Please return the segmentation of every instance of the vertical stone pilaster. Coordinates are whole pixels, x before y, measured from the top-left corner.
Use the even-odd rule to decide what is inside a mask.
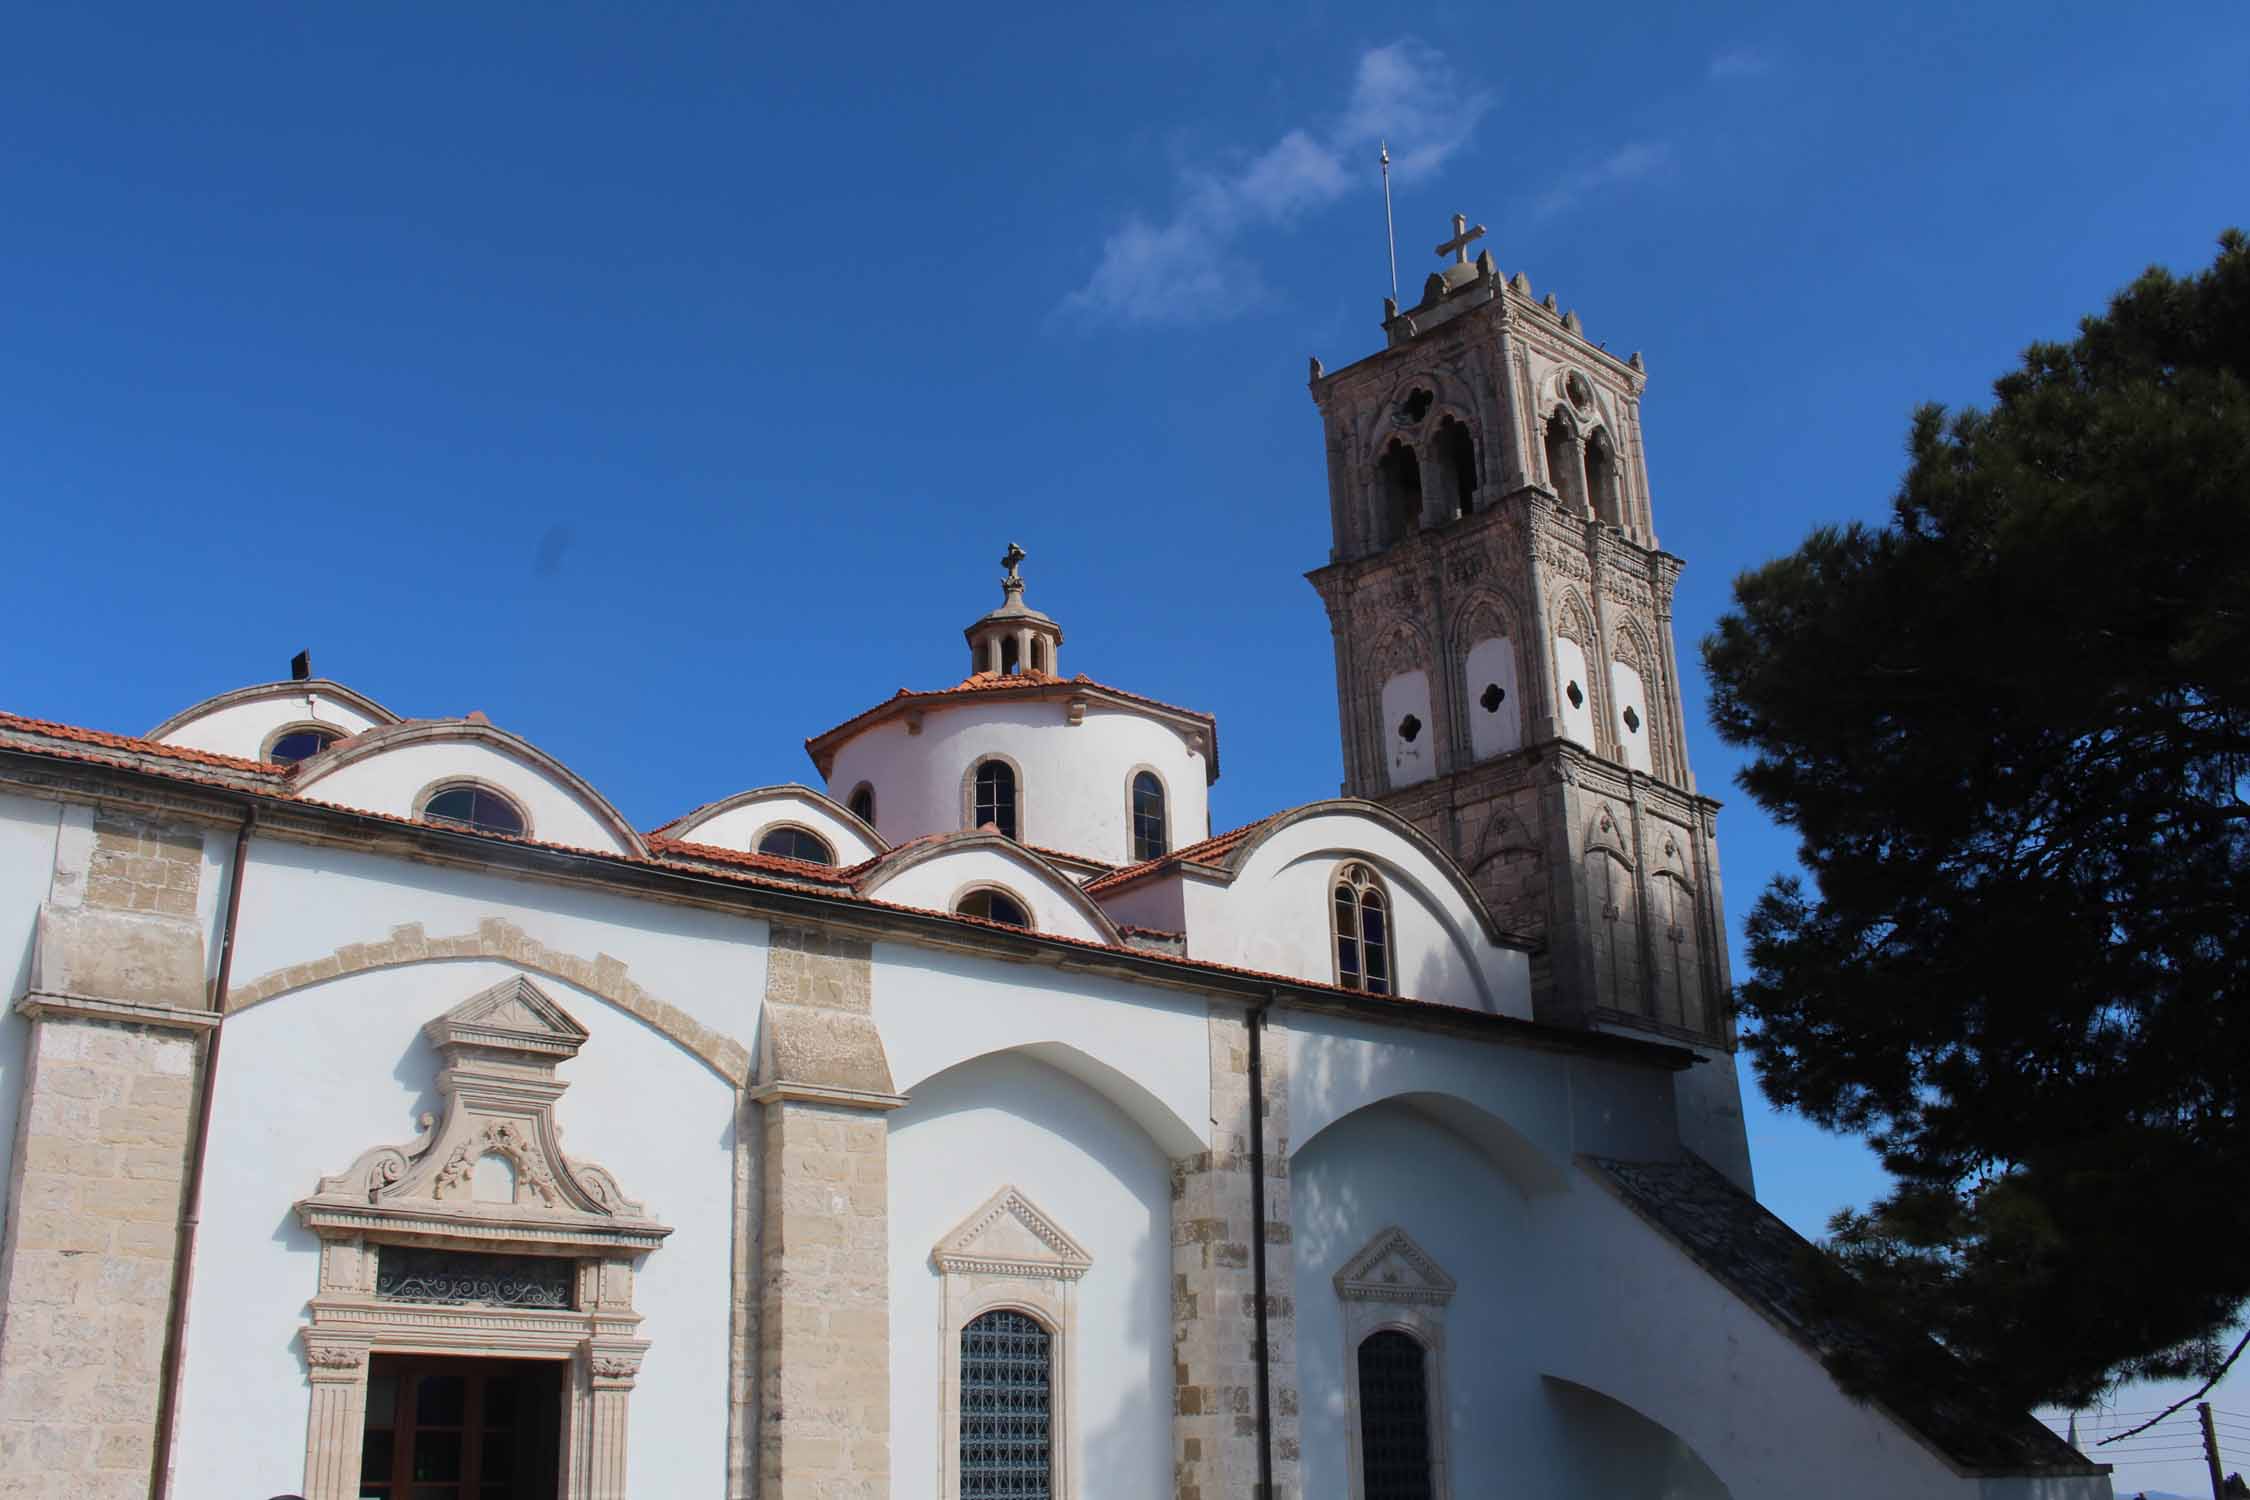
[[[646,1343],[625,1344],[594,1343],[589,1348],[587,1362],[590,1390],[584,1475],[586,1500],[629,1500],[627,1474],[630,1394],[635,1387]]]
[[[764,1221],[761,1323],[759,1493],[763,1500],[827,1500],[840,1494],[877,1500],[889,1494],[889,1307],[886,1122],[864,1108],[780,1096],[765,1100]]]
[[[149,1485],[180,1210],[204,1013],[164,1017],[159,1007],[110,1006],[31,994],[18,1007],[32,1018],[4,1252],[0,1257],[0,1492],[21,1499],[92,1500],[145,1496]],[[146,1012],[159,1017],[154,1024],[123,1020]]]
[[[885,1500],[891,1491],[887,1111],[900,1104],[871,1014],[871,945],[777,927],[772,934],[755,1100],[761,1108],[757,1490],[760,1500]]]
[[[1213,1131],[1210,1151],[1173,1162],[1173,1259],[1175,1380],[1175,1500],[1297,1500],[1299,1485],[1299,1402],[1296,1376],[1291,1222],[1287,1169],[1287,1032],[1269,1026],[1265,1041],[1267,1304],[1270,1349],[1258,1347],[1251,1245],[1254,1228],[1249,1130],[1248,1028],[1240,1012],[1213,1009],[1209,1022]],[[1272,1435],[1274,1492],[1266,1498],[1259,1489],[1257,1362],[1267,1359]]]
[[[308,1332],[305,1337],[311,1397],[307,1426],[305,1500],[351,1500],[359,1490],[371,1341],[331,1335],[315,1337]]]

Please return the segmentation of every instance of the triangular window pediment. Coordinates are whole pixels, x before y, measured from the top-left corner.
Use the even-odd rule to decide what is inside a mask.
[[[1405,1303],[1441,1306],[1450,1301],[1457,1284],[1404,1230],[1393,1226],[1382,1231],[1336,1273],[1334,1283],[1340,1297],[1351,1300]]]
[[[936,1267],[944,1273],[994,1275],[1076,1281],[1092,1266],[1090,1254],[1013,1186],[1005,1187],[939,1241],[931,1256]]]

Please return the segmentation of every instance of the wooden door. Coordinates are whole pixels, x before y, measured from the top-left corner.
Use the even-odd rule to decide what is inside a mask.
[[[562,1362],[377,1355],[371,1362],[359,1495],[365,1500],[558,1500]]]

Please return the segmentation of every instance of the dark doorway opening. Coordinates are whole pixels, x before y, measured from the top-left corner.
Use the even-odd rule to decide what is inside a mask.
[[[378,1355],[371,1360],[359,1494],[363,1500],[558,1500],[563,1362]]]

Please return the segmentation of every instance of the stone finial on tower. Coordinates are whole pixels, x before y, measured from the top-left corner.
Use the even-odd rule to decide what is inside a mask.
[[[1034,673],[1059,675],[1059,648],[1064,636],[1060,626],[1048,616],[1027,606],[1023,599],[1025,584],[1017,568],[1029,555],[1012,540],[1002,557],[1004,603],[978,620],[964,631],[972,651],[971,675]]]

